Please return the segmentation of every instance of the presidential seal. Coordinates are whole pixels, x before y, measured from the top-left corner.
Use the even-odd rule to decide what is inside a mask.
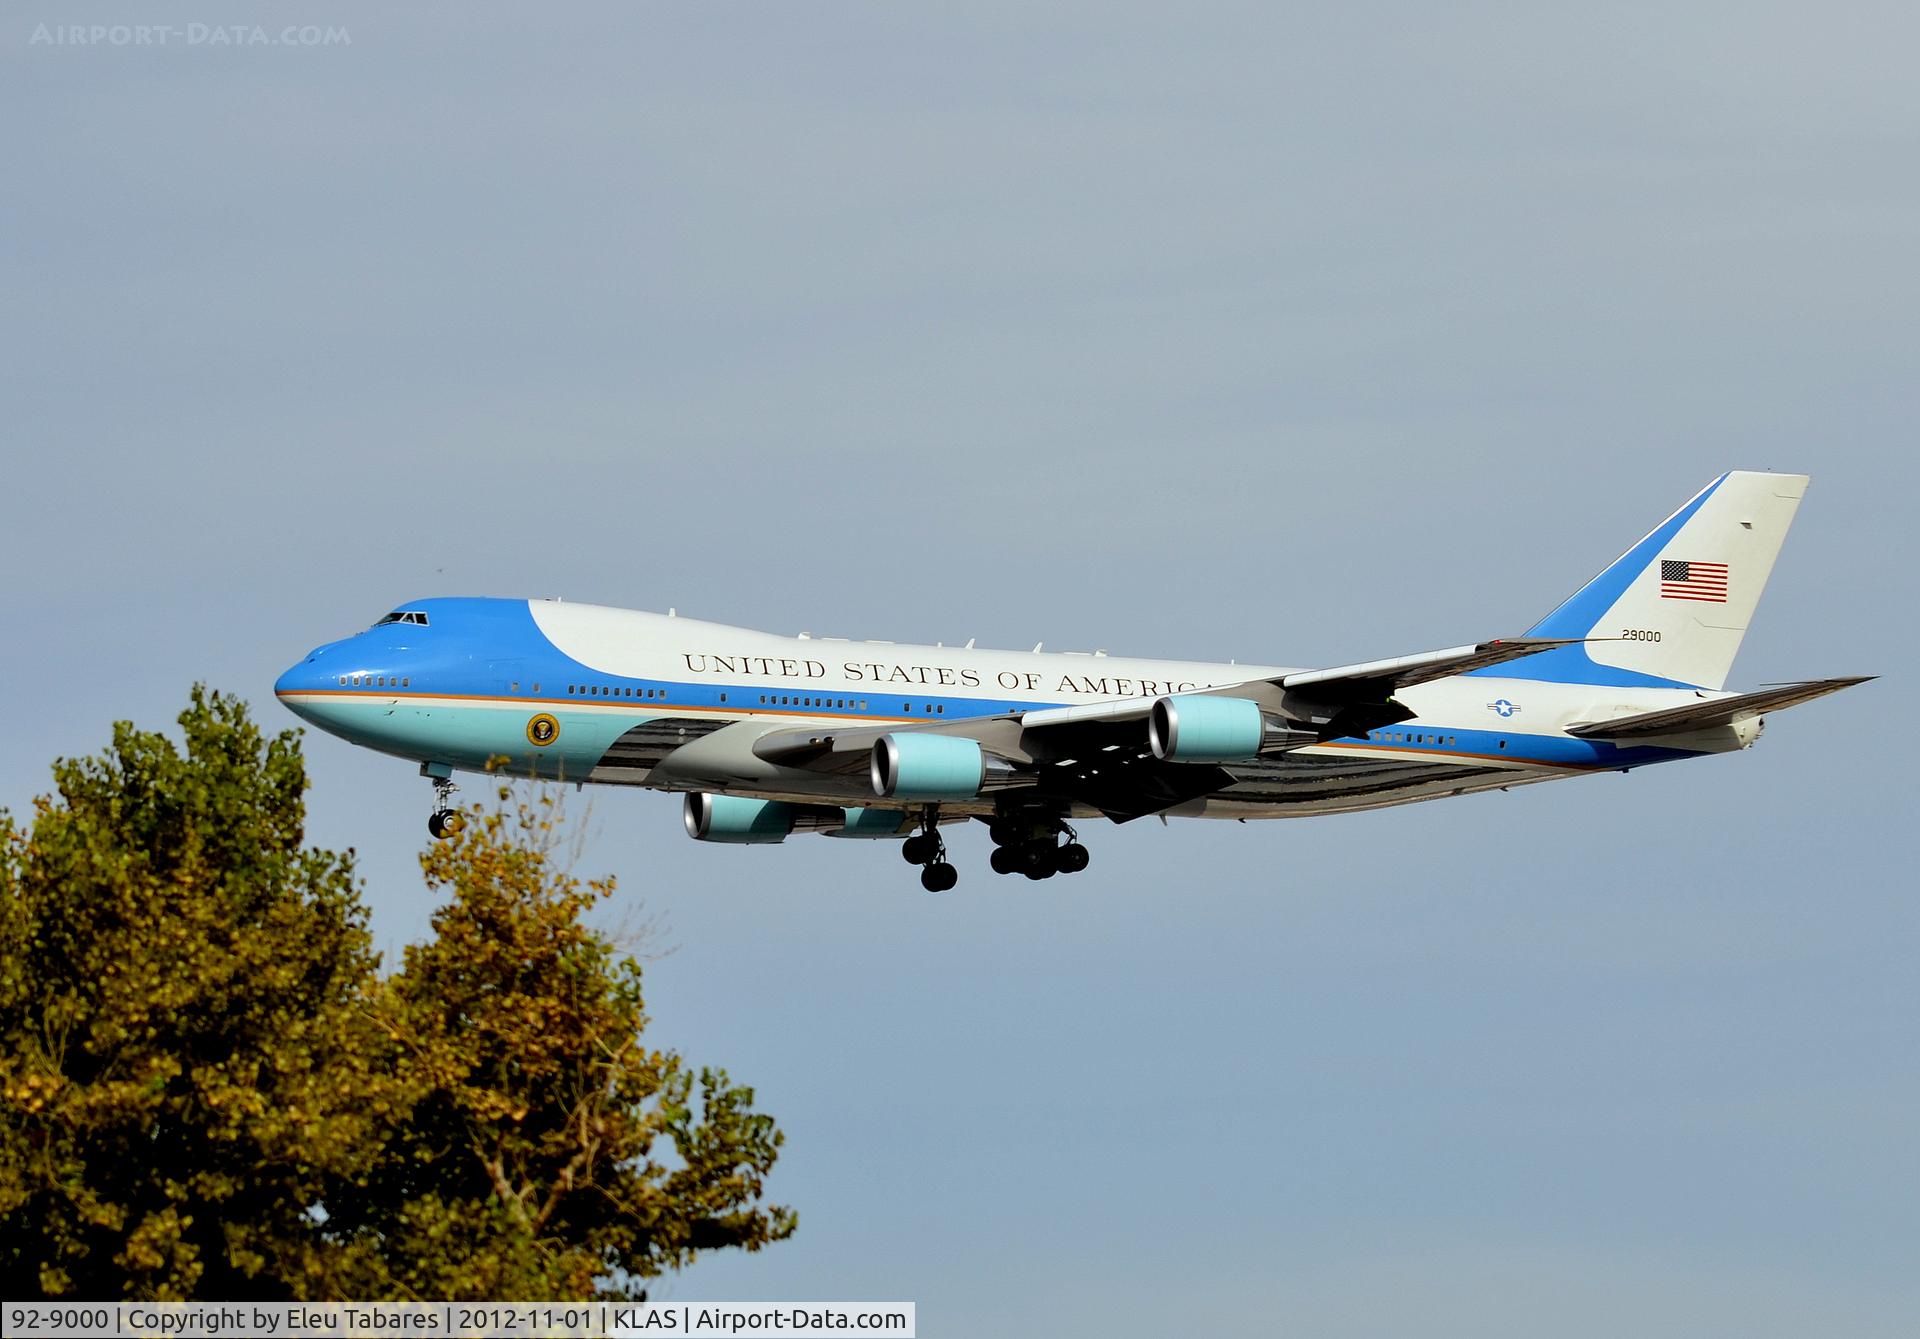
[[[544,747],[555,741],[560,733],[560,724],[552,714],[541,713],[532,717],[528,722],[526,728],[526,738],[537,747]]]

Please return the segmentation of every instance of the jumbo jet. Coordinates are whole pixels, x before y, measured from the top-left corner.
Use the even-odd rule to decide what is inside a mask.
[[[429,831],[443,838],[462,821],[451,800],[455,772],[493,769],[537,778],[682,792],[686,832],[705,843],[779,843],[794,833],[895,840],[929,892],[956,885],[941,827],[975,818],[989,827],[994,871],[1040,879],[1088,867],[1073,821],[1166,818],[1261,819],[1351,812],[1745,750],[1761,736],[1765,715],[1862,682],[1869,676],[1810,680],[1733,694],[1723,685],[1809,479],[1803,475],[1734,471],[1712,482],[1522,636],[1324,669],[1133,659],[1090,653],[1010,652],[764,633],[676,616],[552,600],[435,597],[401,605],[364,632],[319,647],[277,680],[276,696],[301,718],[350,742],[415,762],[435,788]]]

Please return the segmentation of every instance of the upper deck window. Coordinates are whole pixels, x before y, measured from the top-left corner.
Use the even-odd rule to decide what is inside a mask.
[[[398,623],[403,623],[427,626],[429,622],[428,615],[422,611],[406,611],[396,610],[386,615],[376,622],[375,627]]]

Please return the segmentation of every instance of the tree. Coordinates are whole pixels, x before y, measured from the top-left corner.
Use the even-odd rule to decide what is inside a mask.
[[[55,764],[56,797],[39,799],[30,833],[0,814],[0,1275],[9,1296],[286,1297],[309,1252],[308,1212],[328,1177],[353,1175],[394,1103],[393,1082],[373,1070],[370,1030],[356,1011],[375,966],[349,856],[302,848],[304,765],[293,735],[264,740],[239,701],[197,689],[181,720],[186,748],[121,722],[103,756]]]
[[[793,1232],[793,1213],[759,1202],[782,1137],[745,1088],[643,1043],[639,967],[581,919],[613,882],[580,883],[554,862],[555,816],[545,800],[471,813],[466,832],[422,857],[431,886],[450,892],[430,942],[408,950],[402,972],[382,980],[349,855],[303,848],[305,772],[295,732],[264,739],[241,702],[197,689],[181,720],[186,748],[123,723],[103,756],[55,764],[55,795],[38,800],[30,829],[0,812],[0,1281],[8,1296],[265,1298],[423,1296],[507,1298],[637,1295],[645,1279],[716,1246],[755,1248]]]
[[[434,939],[406,950],[404,970],[387,982],[374,1014],[398,1052],[395,1068],[415,1098],[410,1117],[386,1144],[361,1193],[329,1198],[329,1210],[349,1237],[371,1232],[386,1244],[362,1292],[527,1297],[644,1296],[645,1280],[717,1246],[755,1250],[794,1231],[793,1211],[757,1204],[783,1138],[770,1117],[752,1111],[753,1093],[712,1068],[693,1075],[678,1055],[645,1046],[640,967],[581,919],[593,904],[614,894],[612,878],[583,883],[555,864],[557,821],[552,793],[516,806],[503,786],[498,809],[471,808],[466,825],[421,857],[429,886],[452,894],[434,920]],[[656,1151],[663,1142],[671,1147],[671,1166]]]

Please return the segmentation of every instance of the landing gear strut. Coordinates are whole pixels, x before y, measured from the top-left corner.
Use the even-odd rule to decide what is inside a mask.
[[[995,848],[989,860],[994,872],[1005,875],[1020,874],[1037,881],[1059,874],[1077,873],[1087,868],[1090,862],[1089,851],[1080,844],[1072,827],[1057,816],[1042,814],[1010,814],[995,817],[988,826]],[[1056,840],[1062,835],[1068,838],[1064,844]]]
[[[428,770],[433,764],[423,764],[422,773],[432,779],[435,795],[434,808],[427,822],[428,831],[436,839],[443,839],[457,833],[464,825],[464,815],[452,806],[452,795],[458,789],[449,776]]]
[[[958,879],[957,869],[947,861],[946,847],[937,827],[937,809],[930,807],[925,811],[922,831],[906,839],[902,846],[902,856],[908,863],[922,866],[921,881],[923,888],[930,892],[945,892],[956,886]]]

